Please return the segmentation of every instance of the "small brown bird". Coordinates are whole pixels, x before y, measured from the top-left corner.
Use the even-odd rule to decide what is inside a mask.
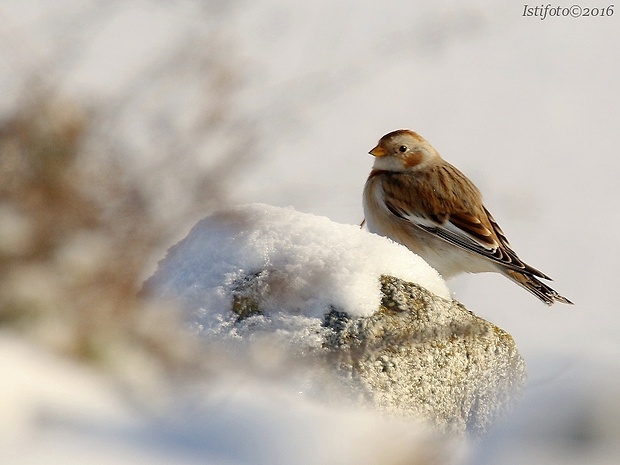
[[[539,279],[552,280],[548,276],[522,261],[512,249],[504,233],[484,206],[481,194],[471,181],[456,168],[441,158],[438,152],[422,137],[413,131],[403,129],[386,134],[369,153],[376,158],[371,172],[365,185],[363,197],[365,220],[369,231],[389,238],[404,245],[423,258],[446,279],[460,273],[499,272],[526,289],[549,306],[556,301],[568,304],[573,304]]]

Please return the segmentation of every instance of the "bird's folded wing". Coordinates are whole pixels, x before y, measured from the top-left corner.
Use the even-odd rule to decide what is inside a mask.
[[[488,227],[478,218],[465,212],[459,212],[447,214],[433,218],[425,217],[396,207],[387,201],[388,209],[396,216],[429,233],[458,247],[477,254],[502,265],[522,272],[526,272],[545,279],[549,279],[546,275],[521,261],[511,248],[502,231],[486,209],[484,211],[488,219]]]

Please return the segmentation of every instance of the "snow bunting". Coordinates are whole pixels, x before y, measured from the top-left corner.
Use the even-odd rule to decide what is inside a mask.
[[[374,165],[365,185],[363,196],[365,220],[369,231],[389,238],[404,245],[423,258],[446,279],[462,272],[499,272],[526,289],[548,305],[558,302],[573,304],[537,278],[551,280],[546,275],[522,261],[511,248],[506,236],[483,204],[481,194],[471,181],[456,168],[441,158],[440,154],[423,138],[411,130],[397,130],[382,137],[377,146],[368,152],[375,157]]]

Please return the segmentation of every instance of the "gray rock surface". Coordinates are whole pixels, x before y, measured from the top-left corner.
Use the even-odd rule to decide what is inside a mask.
[[[338,368],[367,389],[372,403],[382,409],[414,415],[429,421],[443,431],[458,432],[468,431],[477,435],[484,433],[492,422],[509,408],[522,389],[526,377],[524,363],[511,336],[500,328],[475,315],[459,303],[437,297],[420,286],[388,276],[382,276],[383,301],[380,310],[370,317],[351,319],[334,311],[326,319],[326,326],[333,328],[326,341],[337,356]]]
[[[440,298],[420,286],[389,276],[382,276],[381,281],[383,298],[380,309],[369,317],[350,318],[346,313],[334,309],[325,316],[321,333],[324,367],[337,374],[350,391],[351,395],[363,398],[372,406],[387,412],[414,416],[430,423],[441,432],[483,434],[495,419],[508,409],[519,394],[525,381],[525,366],[512,337],[506,332],[472,313],[457,301]],[[246,328],[243,332],[247,334],[252,317],[260,314],[260,303],[268,287],[269,273],[258,273],[248,277],[235,295],[232,309]]]

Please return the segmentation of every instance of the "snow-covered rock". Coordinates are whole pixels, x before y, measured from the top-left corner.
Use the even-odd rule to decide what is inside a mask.
[[[452,299],[442,278],[419,257],[400,245],[362,230],[357,226],[337,224],[326,218],[300,213],[294,210],[254,204],[223,211],[200,221],[183,240],[171,248],[145,286],[147,294],[176,301],[196,333],[211,342],[225,341],[251,358],[264,350],[263,342],[268,341],[277,349],[267,353],[279,360],[276,365],[305,367],[306,372],[295,370],[305,393],[342,392],[351,399],[361,399],[364,404],[389,413],[407,414],[430,423],[442,431],[481,433],[511,402],[512,397],[522,386],[525,375],[524,364],[510,335],[473,314]],[[281,363],[282,356],[291,358],[290,363]]]
[[[196,316],[202,330],[217,329],[223,320],[231,319],[230,308],[232,297],[249,278],[262,272],[269,290],[262,304],[262,313],[269,314],[284,312],[310,318],[322,318],[333,306],[354,316],[368,316],[376,311],[381,299],[379,279],[381,275],[392,275],[417,284],[444,298],[451,297],[447,287],[440,275],[424,261],[403,246],[362,230],[359,226],[339,224],[322,217],[301,213],[291,208],[281,208],[260,204],[251,204],[222,211],[200,221],[184,239],[170,249],[165,259],[160,262],[156,274],[146,282],[146,288],[152,290],[160,297],[174,299],[191,312],[200,308],[200,314]]]

